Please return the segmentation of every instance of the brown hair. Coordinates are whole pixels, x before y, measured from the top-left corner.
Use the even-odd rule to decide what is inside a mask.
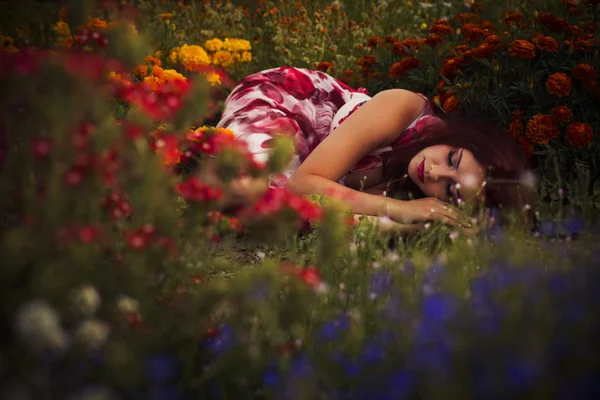
[[[530,166],[527,158],[517,141],[495,126],[481,120],[472,118],[468,119],[457,117],[424,127],[417,133],[418,137],[409,143],[400,145],[391,152],[384,162],[384,175],[387,181],[391,182],[390,187],[392,193],[400,191],[405,195],[409,192],[415,197],[425,197],[406,174],[409,161],[424,148],[442,144],[470,150],[473,154],[476,160],[488,170],[485,191],[485,202],[487,207],[495,207],[513,210],[522,210],[533,201],[534,191],[533,186],[526,178],[527,174],[531,174]]]

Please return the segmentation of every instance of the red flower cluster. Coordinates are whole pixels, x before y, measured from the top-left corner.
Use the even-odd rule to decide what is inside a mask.
[[[296,277],[311,287],[315,287],[321,283],[321,279],[319,271],[315,266],[309,266],[302,268],[293,265],[289,263],[284,263],[281,267],[282,271],[290,274]]]
[[[222,189],[206,185],[197,177],[193,177],[184,182],[176,184],[176,191],[180,196],[186,200],[195,201],[197,202],[214,201],[221,199],[224,193]]]
[[[242,213],[251,217],[254,216],[275,215],[286,210],[292,210],[298,215],[303,222],[308,222],[320,219],[322,212],[321,207],[303,196],[297,195],[285,188],[271,188],[266,191],[264,195],[247,210],[242,211]]]
[[[158,235],[155,226],[151,224],[145,224],[135,230],[125,231],[125,237],[127,246],[135,250],[145,250],[150,244],[155,244],[168,250],[170,254],[174,254],[178,251],[173,240],[168,237]]]

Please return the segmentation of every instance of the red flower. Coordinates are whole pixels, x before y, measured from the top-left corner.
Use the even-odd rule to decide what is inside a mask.
[[[149,242],[147,236],[140,232],[136,231],[137,232],[128,232],[126,235],[126,242],[129,247],[136,250],[143,250],[148,246]]]
[[[536,46],[540,50],[556,53],[558,50],[559,44],[554,38],[546,36],[539,34],[533,38],[532,41]]]
[[[321,283],[319,271],[315,266],[309,266],[302,268],[300,268],[288,263],[286,263],[281,266],[282,270],[291,274],[295,276],[304,282],[309,286],[314,287]]]
[[[551,115],[557,120],[565,123],[569,122],[572,117],[573,117],[573,113],[570,108],[564,105],[559,106],[555,107],[551,110]]]
[[[53,142],[51,138],[42,137],[34,139],[31,143],[31,151],[35,158],[44,158],[49,156],[52,150],[53,146]]]
[[[539,23],[545,26],[549,29],[556,32],[563,32],[565,33],[570,31],[571,27],[566,19],[557,17],[550,13],[539,13],[539,14],[536,20]]]
[[[571,124],[567,128],[567,132],[566,137],[567,141],[576,147],[581,149],[585,147],[590,144],[594,133],[592,129],[588,124],[580,122],[576,122]]]
[[[558,97],[564,97],[569,95],[572,86],[572,82],[569,76],[564,73],[554,73],[548,78],[546,82],[546,86],[548,93],[555,95]]]
[[[535,114],[527,124],[526,135],[531,142],[539,144],[548,144],[550,138],[558,138],[559,134],[559,131],[554,122],[552,116],[544,114]]]
[[[433,47],[434,47],[439,44],[443,43],[444,39],[441,36],[433,34],[431,35],[425,39],[425,42],[428,46]]]
[[[535,48],[534,44],[526,40],[516,40],[511,43],[511,46],[508,53],[512,56],[517,56],[521,58],[528,59],[533,59],[535,56]]]
[[[582,63],[577,65],[572,69],[571,73],[574,78],[580,80],[587,82],[590,82],[596,79],[597,74],[593,66],[589,64]]]
[[[91,226],[87,226],[80,228],[78,232],[78,237],[81,242],[86,244],[91,243],[97,239],[99,235],[99,230],[97,227]]]
[[[389,73],[389,77],[393,79],[397,79],[404,75],[408,71],[418,67],[421,65],[421,61],[417,58],[412,56],[409,56],[404,58],[399,62],[393,64],[390,68]]]
[[[204,184],[196,177],[192,177],[185,182],[177,184],[176,189],[177,193],[186,200],[197,201],[212,201],[220,199],[223,195],[223,190],[219,188],[209,186]]]

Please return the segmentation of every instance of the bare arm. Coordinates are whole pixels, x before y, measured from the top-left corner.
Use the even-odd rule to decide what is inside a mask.
[[[341,185],[336,182],[361,159],[374,149],[391,144],[422,111],[424,106],[424,100],[415,93],[400,89],[391,89],[379,93],[348,117],[346,121],[326,138],[306,159],[290,179],[287,186],[295,192],[301,194],[317,194],[326,195],[333,192],[345,199],[355,213],[370,215],[389,214],[389,208],[395,206],[398,201],[381,196],[362,192]]]

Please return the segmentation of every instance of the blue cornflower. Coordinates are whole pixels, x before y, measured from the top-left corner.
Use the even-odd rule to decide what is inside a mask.
[[[406,321],[409,317],[407,310],[403,307],[400,296],[396,293],[392,293],[383,306],[381,312],[383,317],[387,320],[398,323]]]
[[[176,377],[179,372],[180,366],[179,360],[174,356],[167,353],[153,355],[147,358],[144,367],[146,379],[155,383],[164,383]]]
[[[263,384],[266,386],[273,386],[277,385],[280,381],[280,375],[276,368],[272,367],[269,367],[264,371],[263,376]]]
[[[541,222],[539,226],[539,231],[543,234],[547,236],[555,236],[557,231],[557,227],[555,223],[555,222],[548,220]]]
[[[388,396],[387,398],[400,400],[406,398],[410,396],[414,388],[416,381],[416,376],[413,372],[402,370],[392,373],[388,380],[387,391]]]
[[[148,396],[144,398],[150,400],[186,400],[188,399],[180,388],[172,386],[163,386],[159,387],[148,389]]]
[[[300,379],[306,378],[312,374],[313,369],[307,356],[302,353],[298,353],[293,359],[290,365],[288,372],[292,377]]]
[[[580,217],[571,217],[565,221],[565,226],[568,231],[572,234],[578,234],[582,232],[584,230],[585,224],[584,220]]]
[[[438,340],[440,341],[416,343],[415,344],[411,351],[409,360],[410,364],[427,373],[432,373],[437,375],[446,373],[449,370],[451,358],[451,350],[445,340]]]
[[[509,364],[507,368],[507,377],[510,385],[519,389],[529,387],[533,384],[539,373],[532,365],[524,360],[515,360]]]
[[[342,314],[334,319],[325,323],[322,327],[320,331],[320,335],[322,339],[327,340],[333,340],[337,338],[341,334],[347,330],[350,326],[350,320],[347,314]]]
[[[429,321],[434,322],[439,322],[447,320],[453,317],[458,310],[458,306],[455,298],[448,294],[437,293],[425,298],[422,303],[421,311],[424,318]]]
[[[373,364],[381,362],[385,359],[385,354],[382,347],[379,343],[375,342],[370,342],[365,345],[360,357],[361,361],[367,364]]]
[[[370,291],[375,293],[379,295],[387,289],[391,285],[392,281],[392,276],[390,272],[386,271],[379,270],[371,275],[370,287]]]
[[[207,339],[206,345],[210,352],[211,352],[215,355],[221,354],[229,350],[233,345],[235,340],[234,336],[234,332],[231,327],[226,325],[227,326],[222,327],[214,337]]]
[[[566,386],[562,388],[562,392],[559,398],[567,400],[576,399],[596,399],[600,398],[600,374],[596,373],[588,373],[573,379]]]

